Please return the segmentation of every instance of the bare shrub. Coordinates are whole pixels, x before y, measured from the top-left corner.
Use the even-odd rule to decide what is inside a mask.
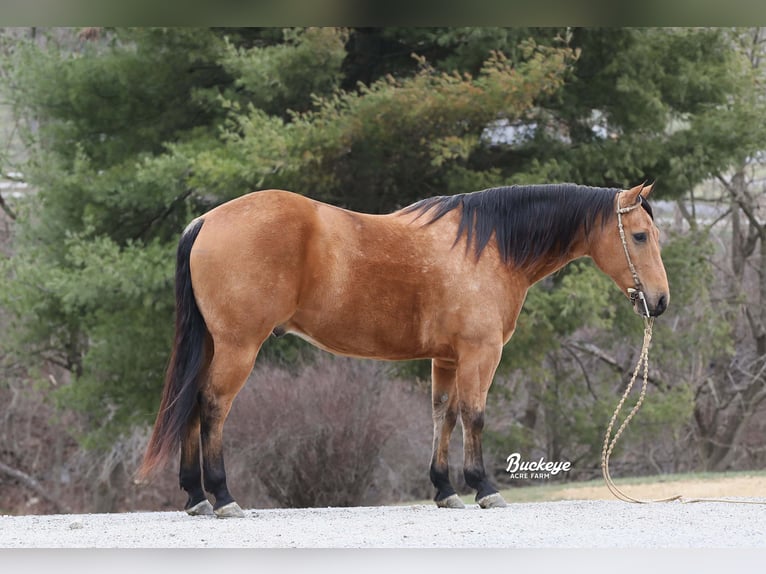
[[[121,437],[106,450],[85,450],[78,444],[76,437],[84,425],[81,416],[57,409],[50,397],[52,387],[40,381],[36,384],[26,381],[9,381],[0,387],[0,403],[5,407],[0,413],[0,513],[21,514],[45,514],[65,512],[121,512],[140,509],[167,510],[179,507],[173,496],[178,488],[177,474],[168,472],[156,477],[150,485],[137,485],[133,479],[147,442],[149,429],[137,429],[127,436]]]
[[[298,374],[266,364],[258,367],[236,401],[227,425],[225,443],[229,481],[239,502],[248,507],[354,505],[427,498],[431,493],[428,471],[431,435],[430,403],[427,385],[393,378],[383,363],[319,356],[316,362],[298,370]],[[52,387],[42,383],[34,385],[27,380],[0,385],[0,400],[5,407],[0,414],[0,462],[38,484],[48,498],[41,496],[24,481],[0,471],[0,512],[15,514],[40,514],[60,512],[119,512],[141,510],[177,510],[186,498],[178,486],[177,460],[146,484],[136,484],[133,479],[148,439],[149,427],[138,429],[120,438],[106,450],[85,450],[75,440],[85,423],[77,414],[58,410],[49,398]]]
[[[66,461],[77,448],[76,442],[66,430],[69,422],[68,417],[57,413],[54,406],[46,397],[45,389],[38,385],[23,384],[15,380],[11,380],[0,386],[0,400],[4,407],[0,415],[0,461],[3,465],[4,472],[0,472],[0,512],[37,514],[67,511],[72,505],[67,494],[69,475],[66,469]]]
[[[264,506],[268,496],[276,504],[289,507],[346,506],[394,501],[415,496],[427,496],[431,488],[426,474],[430,451],[430,422],[428,394],[410,382],[393,379],[381,363],[332,357],[322,354],[295,377],[287,370],[268,365],[257,368],[235,404],[227,426],[227,466],[234,491],[246,487],[246,493],[234,493],[242,501]],[[245,479],[256,474],[259,484]]]
[[[178,476],[178,459],[162,472],[153,477],[148,484],[135,482],[135,472],[141,463],[151,429],[147,428],[135,428],[128,434],[119,437],[107,449],[89,450],[80,448],[71,458],[70,465],[77,470],[78,481],[85,487],[73,494],[89,512],[121,512],[143,510],[178,510],[180,506],[178,499],[185,500],[185,494],[180,491]]]

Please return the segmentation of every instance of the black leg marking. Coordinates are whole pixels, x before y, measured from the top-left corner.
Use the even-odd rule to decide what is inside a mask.
[[[188,498],[184,508],[189,510],[207,499],[203,488],[200,451],[199,408],[197,408],[189,421],[187,431],[181,446],[181,457],[179,475],[179,483],[181,488],[187,492]]]
[[[436,487],[437,492],[434,498],[436,502],[443,500],[457,493],[451,484],[449,478],[449,471],[448,467],[442,468],[438,468],[435,463],[435,461],[432,461],[430,469],[430,477],[432,484]]]
[[[180,487],[187,492],[188,496],[184,509],[187,510],[193,507],[207,499],[202,484],[202,476],[198,465],[196,473],[189,473],[182,470],[180,474]]]
[[[218,509],[234,501],[227,487],[222,444],[222,436],[220,432],[212,432],[215,427],[220,429],[222,425],[216,423],[219,417],[217,407],[210,402],[204,400],[201,410],[201,434],[203,458],[202,469],[203,473],[205,490],[215,497],[214,509]]]
[[[476,498],[477,501],[490,495],[499,492],[489,481],[486,476],[485,470],[482,466],[481,468],[465,468],[464,473],[466,483],[477,491]]]
[[[481,437],[484,425],[484,412],[468,412],[464,409],[461,413],[464,427],[464,449],[465,453],[464,470],[464,476],[467,484],[477,491],[476,497],[478,501],[499,491],[491,484],[487,478],[483,460]]]
[[[448,449],[451,434],[456,424],[457,418],[457,412],[454,386],[449,389],[449,383],[445,385],[443,379],[449,377],[454,377],[454,370],[439,369],[434,365],[433,374],[436,386],[437,376],[442,378],[441,390],[435,387],[432,391],[432,407],[434,426],[434,438],[432,456],[429,475],[432,483],[437,490],[434,500],[437,504],[450,497],[457,494],[451,483],[449,477]],[[457,502],[447,506],[457,507]]]

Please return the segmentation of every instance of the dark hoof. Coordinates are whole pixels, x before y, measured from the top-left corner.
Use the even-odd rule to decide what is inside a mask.
[[[507,507],[507,504],[503,498],[499,493],[493,493],[482,498],[477,501],[481,508],[502,508]]]
[[[210,516],[214,515],[213,508],[209,501],[205,499],[194,506],[190,508],[186,509],[187,514],[194,516]]]
[[[464,504],[457,494],[453,494],[445,498],[437,501],[436,502],[437,507],[442,508],[446,508],[461,509],[466,508]]]
[[[215,514],[218,518],[244,518],[245,514],[236,502],[231,502],[219,508],[214,510]]]

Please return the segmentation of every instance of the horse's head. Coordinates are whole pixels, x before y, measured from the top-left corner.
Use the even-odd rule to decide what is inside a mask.
[[[634,310],[641,315],[659,316],[666,310],[670,297],[667,276],[660,254],[659,231],[654,223],[650,208],[646,200],[654,185],[640,185],[628,190],[619,192],[616,197],[615,214],[602,228],[600,233],[596,232],[591,242],[591,256],[598,267],[612,278],[618,286],[634,304]]]

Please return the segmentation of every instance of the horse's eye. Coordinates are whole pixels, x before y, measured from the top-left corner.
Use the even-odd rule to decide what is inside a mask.
[[[647,234],[642,232],[638,233],[634,233],[633,236],[634,240],[638,243],[642,243],[646,242],[647,238]]]

